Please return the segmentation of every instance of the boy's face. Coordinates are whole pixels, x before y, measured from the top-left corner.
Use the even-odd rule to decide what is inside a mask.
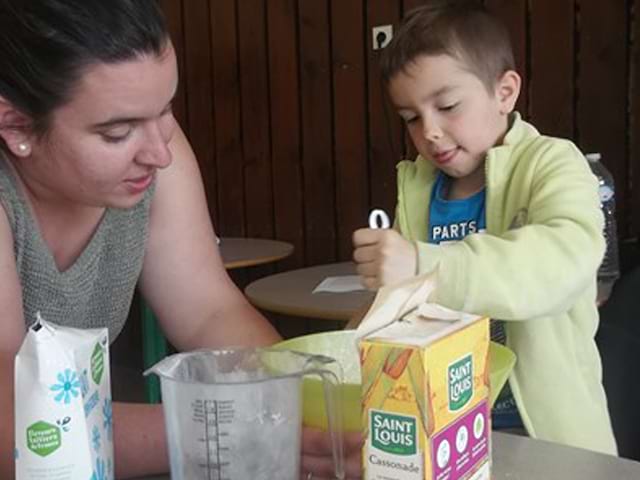
[[[428,56],[422,55],[389,80],[389,91],[391,99],[400,115],[406,123],[408,131],[416,148],[421,155],[429,160],[438,168],[461,183],[468,182],[470,189],[484,184],[484,163],[486,152],[492,147],[501,142],[508,128],[508,114],[513,110],[519,90],[519,78],[515,72],[507,72],[496,84],[493,92],[489,93],[482,81],[459,61],[448,55]]]

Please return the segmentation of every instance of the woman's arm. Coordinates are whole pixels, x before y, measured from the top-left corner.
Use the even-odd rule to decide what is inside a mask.
[[[183,133],[178,128],[170,145],[174,162],[165,170],[159,172],[156,190],[151,209],[148,244],[140,284],[141,292],[155,313],[163,330],[174,346],[182,350],[195,348],[237,345],[268,345],[281,338],[267,320],[252,307],[229,278],[221,260],[210,218],[197,161]]]

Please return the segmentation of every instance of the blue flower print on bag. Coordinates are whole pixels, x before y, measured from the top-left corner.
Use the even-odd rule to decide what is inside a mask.
[[[107,480],[107,475],[105,466],[105,462],[100,458],[96,458],[96,467],[91,478],[91,480]]]
[[[80,393],[81,383],[76,373],[70,369],[65,369],[64,373],[59,373],[57,376],[58,383],[50,387],[50,390],[54,392],[59,392],[54,398],[55,401],[60,403],[69,404],[71,401],[72,395],[75,399]]]
[[[92,430],[92,446],[97,453],[100,449],[101,445],[101,434],[98,426],[94,426]]]
[[[103,404],[103,416],[104,418],[103,423],[103,427],[107,435],[108,440],[112,442],[112,434],[113,430],[112,429],[113,425],[112,410],[112,403],[110,399],[106,398]]]
[[[89,390],[89,385],[87,369],[84,369],[81,374],[80,377],[81,387],[81,391],[83,396],[86,396]]]

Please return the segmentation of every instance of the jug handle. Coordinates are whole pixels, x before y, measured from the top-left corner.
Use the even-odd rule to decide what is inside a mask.
[[[343,420],[343,415],[341,402],[337,398],[339,390],[338,387],[340,381],[334,373],[328,370],[321,369],[313,371],[307,371],[308,374],[314,373],[320,376],[323,384],[328,431],[331,439],[335,476],[336,480],[343,480],[345,477],[344,458],[344,445],[342,432]]]

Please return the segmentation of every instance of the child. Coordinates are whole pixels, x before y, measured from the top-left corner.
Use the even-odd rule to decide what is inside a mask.
[[[449,1],[422,6],[409,14],[383,54],[380,67],[392,101],[402,119],[419,154],[414,162],[404,161],[398,165],[398,198],[394,230],[360,229],[353,234],[354,258],[366,287],[373,288],[437,270],[437,288],[430,299],[447,307],[493,317],[491,337],[516,351],[518,362],[498,403],[494,423],[507,427],[524,427],[530,436],[613,454],[617,452],[601,380],[601,362],[593,338],[599,321],[595,302],[596,272],[605,247],[602,231],[603,221],[598,199],[596,181],[581,153],[570,141],[543,136],[513,111],[520,89],[520,77],[515,71],[507,30],[481,6],[470,2]]]

